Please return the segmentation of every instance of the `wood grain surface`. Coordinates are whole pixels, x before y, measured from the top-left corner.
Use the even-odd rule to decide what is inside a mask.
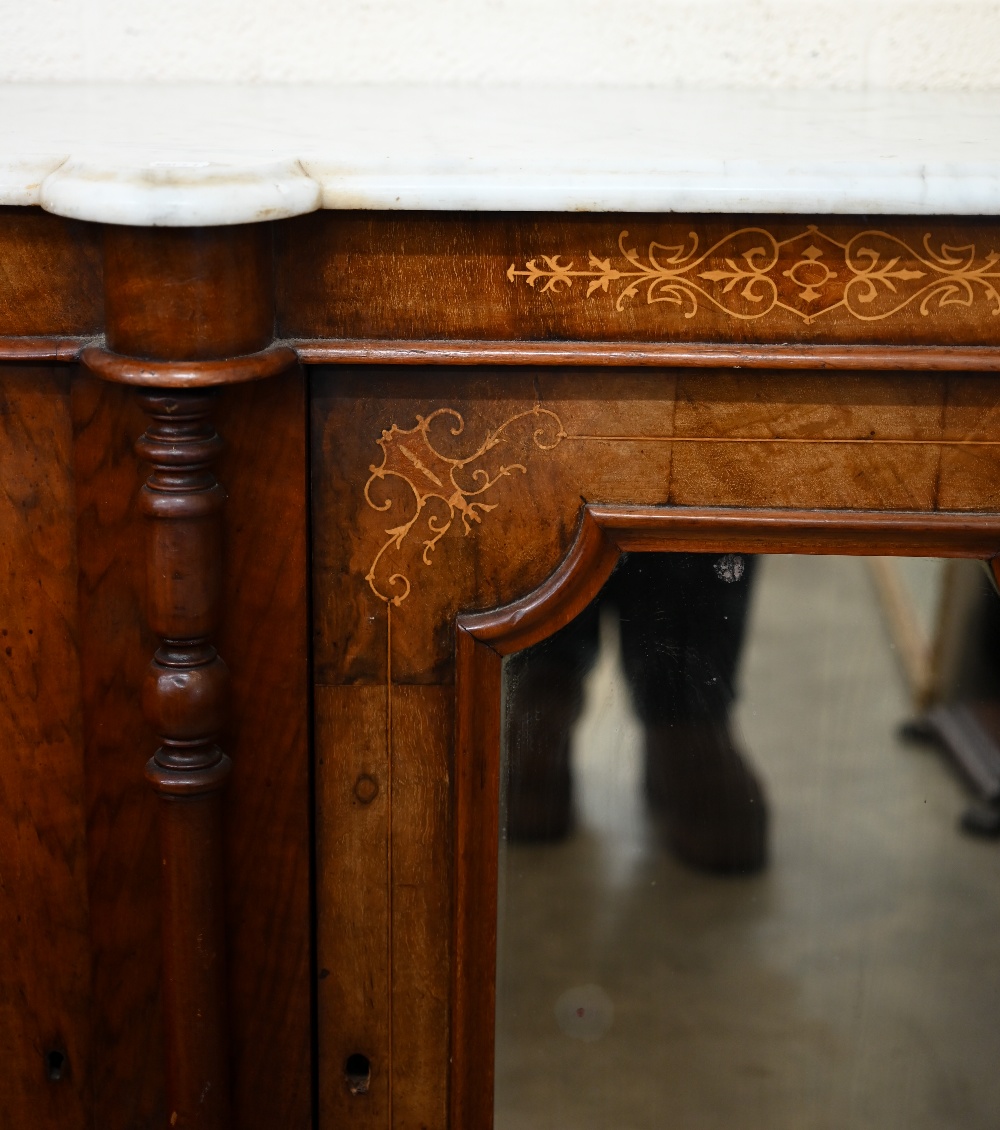
[[[4,487],[0,500],[0,583],[2,587],[0,691],[0,1102],[3,1125],[72,1130],[90,1127],[90,947],[88,925],[84,769],[80,711],[72,445],[67,374],[49,368],[0,369],[0,466]]]
[[[294,369],[275,379],[222,393],[217,418],[226,443],[218,467],[229,497],[223,512],[226,612],[218,639],[231,671],[232,710],[224,747],[231,752],[233,768],[226,801],[226,859],[234,1124],[242,1130],[304,1130],[312,1125],[311,916],[311,798],[307,461],[305,382],[303,372]]]
[[[391,1033],[389,1000],[391,996],[389,850],[390,791],[387,690],[384,686],[315,688],[316,803],[319,1114],[320,1127],[353,1126],[368,1129],[390,1126]],[[351,1057],[363,1057],[368,1066],[369,1078],[360,1082],[348,1078],[346,1067]]]
[[[317,687],[318,813],[317,837],[319,921],[319,1044],[321,1125],[371,1127],[445,1126],[447,1115],[448,1053],[442,1038],[448,1027],[450,890],[439,882],[450,866],[450,771],[453,722],[450,688],[421,686],[345,687]],[[370,1083],[360,1093],[344,1071],[351,1056],[363,1055],[370,1065]]]
[[[59,335],[64,336],[92,335],[101,332],[103,317],[100,228],[96,225],[63,219],[33,207],[0,207],[0,334],[15,336]]]
[[[391,891],[392,1035],[393,1127],[446,1126],[449,1057],[440,1035],[448,1029],[448,995],[441,989],[448,981],[451,957],[448,928],[451,921],[451,891],[441,885],[437,877],[448,873],[452,857],[450,772],[454,730],[453,695],[450,687],[400,685],[392,688],[392,734]]]
[[[95,1123],[111,1130],[152,1130],[165,1122],[163,1025],[161,1009],[160,906],[159,861],[155,799],[141,770],[156,741],[140,710],[141,686],[155,642],[146,625],[144,541],[137,501],[142,478],[132,445],[145,426],[142,412],[128,388],[107,385],[80,371],[71,384],[78,516],[79,604],[87,782],[87,846],[93,955],[93,1109]]]
[[[271,344],[273,325],[273,301],[270,224],[256,224],[214,228],[149,228],[106,225],[103,252],[107,340],[109,350],[125,356],[170,361],[209,360],[253,353]]]

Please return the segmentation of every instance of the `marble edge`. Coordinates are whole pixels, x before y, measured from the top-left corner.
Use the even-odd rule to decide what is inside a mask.
[[[641,212],[837,214],[1000,215],[1000,171],[978,175],[835,174],[828,171],[798,175],[782,170],[759,178],[730,175],[651,175],[535,177],[479,176],[361,176],[316,174],[324,209],[585,212]]]
[[[266,162],[150,161],[134,164],[120,161],[69,157],[42,179],[34,198],[23,202],[39,204],[46,211],[71,219],[136,226],[219,226],[277,220],[305,214],[322,206],[321,186],[306,173],[298,159],[286,158]],[[0,203],[20,203],[5,191],[4,176],[0,172]]]
[[[1000,168],[957,169],[860,167],[838,166],[747,168],[720,166],[698,170],[665,168],[612,174],[566,170],[553,171],[486,169],[471,172],[446,169],[399,173],[336,170],[317,159],[278,158],[262,162],[163,161],[131,162],[110,159],[49,156],[0,163],[0,205],[36,205],[65,218],[139,226],[214,226],[285,219],[320,209],[349,210],[671,212],[829,214],[1000,215]]]

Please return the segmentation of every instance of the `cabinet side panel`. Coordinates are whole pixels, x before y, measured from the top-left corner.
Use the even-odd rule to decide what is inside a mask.
[[[85,853],[83,756],[80,728],[71,428],[67,378],[52,369],[0,368],[0,466],[4,488],[0,498],[0,646],[5,654],[0,671],[0,1109],[4,1125],[65,1130],[86,1126],[89,1073],[88,1001],[90,982]]]
[[[93,946],[94,1124],[107,1130],[148,1130],[165,1122],[161,1003],[159,860],[155,798],[143,775],[144,762],[155,748],[155,737],[144,722],[140,705],[140,687],[156,643],[145,628],[145,573],[143,527],[136,503],[142,479],[132,444],[144,428],[144,418],[131,391],[82,374],[73,381],[72,394],[78,509],[79,594],[87,786],[89,880]]]

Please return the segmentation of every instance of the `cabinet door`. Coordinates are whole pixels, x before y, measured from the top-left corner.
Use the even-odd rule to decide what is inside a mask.
[[[344,368],[314,371],[312,389],[320,1108],[322,1125],[485,1127],[491,1123],[498,1019],[495,996],[503,658],[550,637],[587,607],[623,553],[678,552],[740,557],[750,554],[891,554],[992,557],[998,547],[994,429],[988,420],[997,395],[987,378],[937,373],[847,373],[665,369],[451,369]],[[566,998],[559,1015],[589,1006]]]

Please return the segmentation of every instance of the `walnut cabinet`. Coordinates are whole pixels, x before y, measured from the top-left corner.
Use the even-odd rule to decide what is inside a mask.
[[[624,550],[675,549],[995,557],[1000,549],[1000,226],[983,218],[323,212],[275,223],[200,229],[125,228],[67,221],[31,208],[0,209],[2,666],[0,746],[0,1123],[53,1130],[483,1128],[491,1121],[500,658],[555,631],[586,604]]]

